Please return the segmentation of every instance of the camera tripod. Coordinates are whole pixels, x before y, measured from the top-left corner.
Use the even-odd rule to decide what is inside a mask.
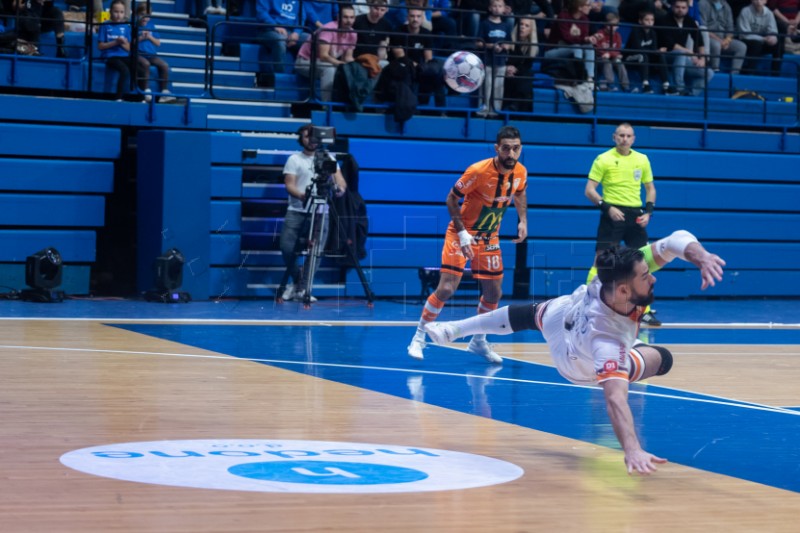
[[[325,254],[325,246],[327,242],[331,210],[335,213],[335,207],[329,203],[328,198],[324,195],[318,194],[315,187],[310,199],[308,236],[306,242],[306,248],[300,255],[305,255],[306,259],[304,267],[305,271],[302,277],[303,281],[301,285],[303,307],[310,308],[311,302],[313,281],[322,258],[327,255],[329,257],[342,257],[338,255]],[[348,242],[345,247],[347,256],[356,270],[363,288],[369,307],[373,304],[374,296],[354,250],[355,243]],[[288,265],[284,273],[276,294],[278,301],[282,301],[282,295],[286,287],[294,265]],[[338,234],[342,235],[340,217],[336,216]]]

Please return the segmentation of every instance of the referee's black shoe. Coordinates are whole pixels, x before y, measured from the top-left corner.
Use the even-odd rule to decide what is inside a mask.
[[[651,327],[657,327],[662,325],[662,323],[655,315],[656,311],[651,309],[651,310],[643,314],[640,318],[640,323],[644,324]]]

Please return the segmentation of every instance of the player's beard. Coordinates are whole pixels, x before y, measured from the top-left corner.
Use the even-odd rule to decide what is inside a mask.
[[[654,293],[653,287],[651,287],[648,293],[644,295],[640,294],[633,294],[630,299],[630,303],[637,306],[646,306],[652,304],[655,298]]]
[[[505,170],[512,170],[515,166],[517,162],[514,158],[510,157],[507,158],[502,160],[501,159],[501,164]]]

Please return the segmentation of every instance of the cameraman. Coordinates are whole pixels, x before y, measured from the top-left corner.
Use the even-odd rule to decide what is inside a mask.
[[[281,298],[286,301],[293,299],[302,300],[303,296],[301,270],[297,264],[298,248],[298,240],[308,232],[307,223],[310,219],[310,210],[313,204],[309,200],[314,193],[315,161],[319,142],[312,137],[313,124],[308,124],[298,129],[298,142],[303,148],[301,152],[296,152],[289,157],[283,170],[285,184],[288,195],[288,206],[280,237],[280,247],[285,264],[295,282],[286,286]],[[328,176],[327,181],[338,198],[345,194],[346,182],[337,164],[337,169],[333,176]],[[320,190],[316,193],[328,192]],[[327,227],[327,219],[324,226]],[[298,287],[297,293],[294,287]]]

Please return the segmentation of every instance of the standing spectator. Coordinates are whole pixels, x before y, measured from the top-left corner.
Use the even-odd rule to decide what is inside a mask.
[[[398,29],[397,34],[392,36],[391,41],[392,56],[396,60],[406,59],[410,61],[416,74],[417,85],[416,90],[419,105],[427,105],[433,94],[435,106],[443,109],[446,105],[446,92],[443,74],[443,66],[441,61],[433,57],[432,45],[433,37],[431,32],[422,27],[424,16],[423,10],[408,8],[407,13],[407,22]]]
[[[298,129],[298,141],[303,151],[293,153],[287,160],[283,169],[285,186],[288,196],[288,205],[280,236],[280,248],[284,262],[295,284],[287,286],[281,296],[283,300],[303,300],[305,294],[301,287],[303,282],[301,269],[297,262],[299,241],[309,229],[312,204],[308,200],[309,188],[315,175],[315,156],[318,146],[311,134],[314,125],[308,124]],[[347,185],[338,166],[336,173],[328,177],[332,181],[330,189],[334,191],[337,197],[341,197],[345,192]],[[323,221],[322,242],[326,242],[328,219]],[[311,302],[316,300],[312,297]]]
[[[599,84],[599,89],[603,91],[610,89],[614,92],[615,70],[622,88],[626,92],[631,90],[626,68],[622,60],[622,38],[618,32],[619,16],[614,12],[609,12],[606,17],[607,25],[603,30],[595,35],[596,39],[595,44],[599,67],[602,69],[603,77]]]
[[[42,33],[54,32],[57,46],[57,57],[66,59],[66,53],[64,39],[65,26],[63,12],[55,6],[53,1],[37,0],[18,0],[14,2],[14,9],[18,13],[17,32],[18,37],[38,46],[40,41],[40,37]],[[12,10],[11,15],[15,14]]]
[[[296,60],[295,68],[298,74],[311,78],[311,67],[312,47],[316,42],[316,76],[320,81],[321,101],[331,101],[333,85],[336,70],[339,65],[351,62],[355,59],[353,55],[357,38],[356,34],[352,29],[356,17],[353,5],[343,4],[339,8],[338,20],[324,24],[316,33],[316,38],[308,39],[301,47]]]
[[[553,47],[546,51],[544,56],[549,59],[572,58],[577,61],[582,61],[585,71],[585,80],[593,84],[595,69],[595,52],[594,47],[595,37],[589,33],[589,24],[588,13],[591,8],[589,0],[567,0],[566,9],[560,12],[550,33],[549,40]]]
[[[784,39],[779,38],[777,25],[774,14],[765,8],[766,0],[751,0],[750,4],[742,9],[737,20],[737,28],[747,47],[747,59],[743,67],[743,74],[759,74],[758,64],[763,54],[772,54],[771,70],[773,76],[779,75],[781,68],[781,60],[784,49]]]
[[[447,196],[446,203],[451,220],[446,233],[438,286],[426,301],[417,330],[407,350],[410,357],[422,360],[426,334],[423,326],[436,320],[446,303],[454,294],[460,283],[467,261],[470,262],[473,278],[479,281],[482,289],[478,309],[479,314],[495,310],[502,295],[503,265],[498,233],[503,215],[513,200],[519,218],[517,238],[513,242],[523,242],[527,236],[527,169],[517,161],[521,155],[522,145],[519,130],[511,126],[504,126],[499,130],[494,147],[497,156],[472,164],[458,180]],[[484,335],[474,335],[466,349],[496,364],[502,363],[502,358],[492,350]]]
[[[155,65],[159,74],[159,84],[162,95],[159,100],[160,103],[169,103],[175,101],[175,97],[170,94],[169,88],[169,65],[157,55],[157,48],[161,43],[159,35],[155,30],[155,25],[152,20],[148,3],[137,4],[136,14],[139,20],[138,53],[138,60],[141,64],[144,75],[140,78],[139,83],[145,94],[145,101],[150,102],[152,97],[149,82],[150,66]]]
[[[126,19],[125,10],[125,4],[123,0],[113,0],[110,7],[110,21],[101,25],[98,34],[98,47],[101,53],[101,57],[106,59],[106,67],[119,73],[115,98],[121,102],[123,94],[127,92],[130,86],[131,73],[129,68],[130,62],[130,51],[131,27]],[[143,64],[137,61],[136,70],[140,77],[144,77]]]
[[[517,24],[513,32],[513,49],[507,61],[504,94],[505,101],[504,108],[508,111],[515,111],[530,112],[532,108],[532,94],[533,90],[532,83],[533,67],[535,59],[538,54],[538,40],[535,19],[530,17],[517,17]]]
[[[736,74],[740,73],[747,50],[745,43],[734,38],[735,24],[731,7],[726,0],[699,0],[699,9],[706,24],[709,41],[710,66],[715,72],[720,69],[720,55],[731,57],[731,73]]]
[[[510,46],[513,30],[513,25],[503,17],[506,8],[504,0],[490,0],[488,18],[480,22],[477,48],[485,50],[482,56],[485,68],[485,77],[482,89],[483,107],[477,112],[478,116],[496,116],[496,112],[502,109],[507,54],[505,46]]]
[[[590,270],[587,280],[587,284],[591,282],[597,274],[597,258],[603,251],[619,245],[623,240],[628,247],[639,248],[646,245],[648,241],[648,234],[646,229],[655,206],[656,192],[650,163],[647,156],[632,149],[635,139],[633,127],[628,123],[622,123],[617,127],[613,136],[615,147],[597,156],[590,170],[585,188],[585,195],[591,203],[599,207],[601,214],[597,232],[595,262]],[[645,323],[656,326],[661,324],[648,307],[641,319]],[[643,185],[645,190],[645,208],[642,210],[641,189]],[[602,196],[596,190],[602,184]]]
[[[651,69],[658,74],[662,82],[662,88],[664,92],[668,91],[669,85],[666,61],[659,48],[657,33],[653,27],[655,22],[654,12],[642,11],[639,21],[639,25],[633,27],[626,43],[623,55],[628,69],[633,69],[639,72],[642,82],[642,93],[653,93],[650,83]]]
[[[259,36],[259,40],[269,53],[270,59],[270,69],[275,73],[283,73],[287,70],[285,61],[287,50],[299,49],[299,44],[304,35],[299,31],[298,26],[302,21],[301,5],[299,0],[256,0],[256,13],[258,22],[269,25]]]
[[[658,23],[658,40],[661,52],[667,52],[667,61],[671,68],[674,83],[674,87],[670,87],[668,94],[676,94],[699,95],[707,86],[714,74],[712,70],[706,67],[705,58],[705,50],[702,44],[702,37],[697,22],[687,14],[689,9],[688,0],[673,0],[672,11]],[[691,85],[691,89],[687,89],[687,80]]]

